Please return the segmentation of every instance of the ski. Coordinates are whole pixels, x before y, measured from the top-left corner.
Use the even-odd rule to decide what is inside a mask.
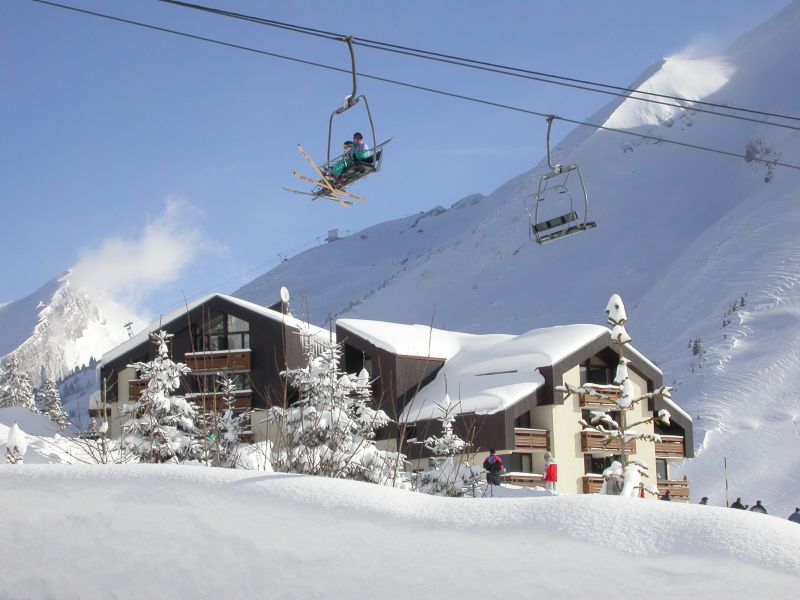
[[[318,181],[296,172],[292,172],[293,176],[301,180],[316,186],[318,187],[309,194],[311,195],[320,198],[337,201],[344,207],[349,206],[353,202],[347,202],[338,195],[338,191],[325,181]]]
[[[342,188],[334,188],[328,177],[305,151],[302,145],[298,144],[297,147],[304,159],[319,176],[321,180],[317,181],[301,175],[295,172],[293,175],[298,178],[318,186],[322,189],[326,190],[344,206],[352,204],[352,202],[346,202],[341,198],[340,194],[354,201],[366,204],[366,200],[351,193]]]
[[[335,201],[338,199],[325,195],[317,193],[301,191],[285,187],[282,187],[285,191],[300,195],[309,196],[314,200],[321,199],[325,199]],[[349,200],[341,199],[340,202],[343,202],[348,205],[352,205],[354,203]]]

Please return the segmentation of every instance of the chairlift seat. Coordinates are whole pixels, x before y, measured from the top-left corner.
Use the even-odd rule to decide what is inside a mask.
[[[595,222],[586,222],[553,231],[543,235],[538,235],[536,240],[539,245],[571,235],[583,232],[596,227],[597,226]]]
[[[543,222],[534,224],[533,229],[534,232],[539,233],[574,222],[578,222],[578,216],[576,211],[572,211],[565,214]]]

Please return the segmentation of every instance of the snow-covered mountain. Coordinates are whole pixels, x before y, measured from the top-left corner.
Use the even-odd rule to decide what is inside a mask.
[[[631,309],[629,329],[637,346],[663,366],[666,382],[677,382],[676,400],[696,417],[696,439],[704,443],[695,460],[684,468],[692,478],[693,495],[709,495],[716,504],[724,503],[723,458],[727,458],[732,494],[752,504],[757,498],[784,511],[800,503],[800,485],[794,476],[800,466],[800,407],[795,379],[800,377],[800,236],[800,171],[589,128],[577,128],[555,150],[554,162],[579,164],[589,191],[591,217],[598,229],[541,247],[530,242],[523,200],[535,191],[546,162],[502,185],[489,196],[474,195],[452,204],[452,199],[432,199],[449,206],[379,225],[298,255],[238,290],[235,295],[256,302],[270,304],[283,284],[297,297],[308,295],[311,319],[319,324],[329,315],[420,323],[462,331],[519,333],[533,328],[568,323],[603,323],[605,302],[618,291]],[[635,85],[643,90],[790,115],[795,113],[800,83],[800,2],[795,2],[736,42],[724,55],[706,57],[673,56],[648,69]],[[797,131],[627,99],[616,100],[586,120],[611,127],[768,160],[800,165],[800,136]]]
[[[58,381],[77,368],[88,364],[93,357],[98,358],[106,351],[127,339],[124,322],[110,319],[91,296],[71,285],[69,271],[51,280],[25,298],[0,306],[0,359],[13,353],[31,377],[33,385],[39,385],[45,377]]]

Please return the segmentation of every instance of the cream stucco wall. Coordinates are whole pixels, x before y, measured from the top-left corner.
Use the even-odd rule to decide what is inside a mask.
[[[560,404],[537,406],[532,412],[532,427],[550,430],[550,449],[558,467],[558,477],[557,490],[561,493],[582,493],[583,486],[582,477],[584,472],[580,438],[581,427],[578,422],[580,418],[579,398],[572,396]],[[580,371],[578,365],[564,373],[563,382],[576,386],[580,385]],[[544,453],[533,453],[533,472],[544,473]],[[561,385],[562,381],[555,384]]]

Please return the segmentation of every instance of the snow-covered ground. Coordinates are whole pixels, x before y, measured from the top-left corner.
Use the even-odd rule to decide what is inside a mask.
[[[652,598],[794,598],[800,581],[800,528],[787,520],[730,509],[596,496],[474,499],[448,499],[342,480],[204,468],[148,465],[115,466],[21,465],[0,467],[0,527],[5,541],[0,546],[0,597],[21,599],[78,598],[320,598],[619,598],[622,588],[637,596]]]

